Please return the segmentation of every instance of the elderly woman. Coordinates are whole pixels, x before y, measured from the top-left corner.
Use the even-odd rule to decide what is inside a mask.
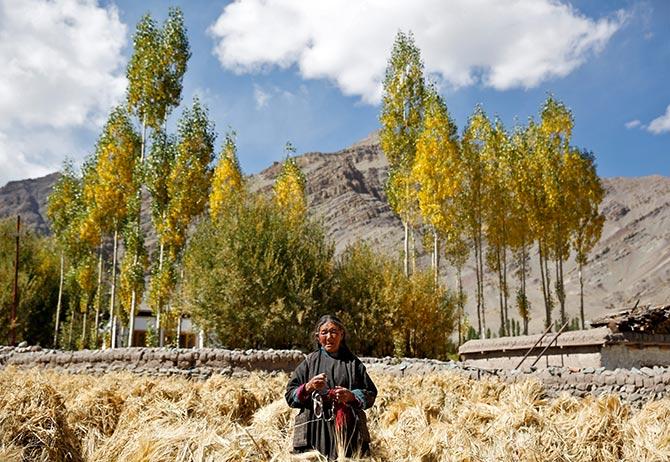
[[[318,343],[318,349],[310,354],[306,358],[294,371],[286,389],[285,397],[289,406],[301,409],[295,420],[293,444],[295,452],[304,452],[316,449],[330,459],[336,459],[338,455],[355,456],[368,455],[370,439],[364,410],[372,406],[377,394],[377,389],[367,373],[364,365],[349,349],[346,344],[346,331],[341,321],[335,316],[325,315],[316,324],[315,336]]]

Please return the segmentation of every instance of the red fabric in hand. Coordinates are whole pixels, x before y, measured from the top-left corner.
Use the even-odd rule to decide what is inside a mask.
[[[341,403],[336,400],[336,394],[334,389],[330,389],[327,396],[333,404],[333,410],[335,414],[335,426],[337,429],[341,429],[351,424],[353,420],[353,414],[351,410],[345,403]]]

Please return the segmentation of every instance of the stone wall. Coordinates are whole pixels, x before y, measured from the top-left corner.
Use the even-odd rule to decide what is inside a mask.
[[[22,348],[0,347],[0,369],[9,366],[20,368],[46,368],[73,373],[87,373],[98,374],[124,371],[153,376],[181,376],[204,380],[214,375],[244,375],[254,370],[290,372],[304,359],[303,353],[295,350],[254,350],[131,348],[71,352],[43,349],[34,346]],[[625,369],[551,367],[538,369],[525,367],[519,370],[479,368],[452,361],[446,362],[428,359],[396,358],[361,358],[371,373],[401,376],[446,372],[452,372],[474,379],[497,378],[508,384],[528,379],[539,380],[544,386],[548,397],[554,397],[563,392],[579,397],[609,393],[618,393],[622,399],[635,405],[640,405],[647,401],[670,396],[670,367],[648,367]]]
[[[460,374],[473,379],[497,378],[506,383],[513,383],[529,379],[537,380],[543,384],[548,397],[555,397],[562,393],[567,393],[580,398],[590,394],[596,396],[608,393],[616,393],[624,400],[638,407],[647,401],[670,397],[670,367],[648,367],[625,369],[621,368],[613,369],[587,367],[583,368],[561,367],[537,368],[522,368],[518,370],[500,369],[485,369],[454,362],[445,362],[423,359],[405,359],[401,361],[391,358],[365,358],[368,370],[376,373],[400,376],[448,371]]]
[[[145,375],[164,376],[174,375],[204,379],[216,374],[230,375],[247,373],[254,370],[291,372],[304,358],[302,352],[294,350],[230,350],[218,349],[124,348],[101,350],[66,351],[43,349],[37,346],[19,348],[0,347],[0,367],[11,366],[22,368],[51,368],[72,373],[101,373],[126,371]]]

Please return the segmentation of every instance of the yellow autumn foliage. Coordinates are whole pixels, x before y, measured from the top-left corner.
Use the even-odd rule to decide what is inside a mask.
[[[236,152],[236,148],[233,137],[229,134],[226,139],[221,157],[213,173],[211,190],[209,198],[210,216],[215,219],[221,215],[228,207],[244,190],[244,181],[237,156]]]

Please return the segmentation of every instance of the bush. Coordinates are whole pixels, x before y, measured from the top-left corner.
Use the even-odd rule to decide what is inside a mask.
[[[400,356],[446,358],[448,353],[454,349],[450,337],[455,328],[456,296],[435,283],[431,271],[421,271],[405,278],[399,262],[387,256],[375,253],[366,243],[355,243],[347,248],[337,262],[335,274],[335,294],[336,312],[341,316],[349,331],[349,344],[356,353],[365,356]]]
[[[18,282],[19,292],[19,304],[17,312],[16,342],[25,340],[30,344],[50,345],[53,339],[53,328],[57,301],[59,277],[59,261],[51,240],[22,229],[20,237],[19,272]],[[9,327],[13,298],[14,265],[15,255],[16,223],[14,219],[0,221],[0,281],[4,281],[0,288],[0,323]],[[10,332],[7,328],[0,330],[0,344],[7,344],[10,340]]]
[[[310,348],[312,327],[323,308],[328,306],[332,284],[332,260],[335,247],[326,241],[323,229],[315,222],[291,220],[269,200],[259,196],[250,196],[242,203],[218,216],[216,221],[204,220],[197,228],[185,253],[184,262],[185,273],[182,291],[185,308],[195,323],[217,337],[221,345],[230,348],[259,348],[263,347],[284,348]]]

